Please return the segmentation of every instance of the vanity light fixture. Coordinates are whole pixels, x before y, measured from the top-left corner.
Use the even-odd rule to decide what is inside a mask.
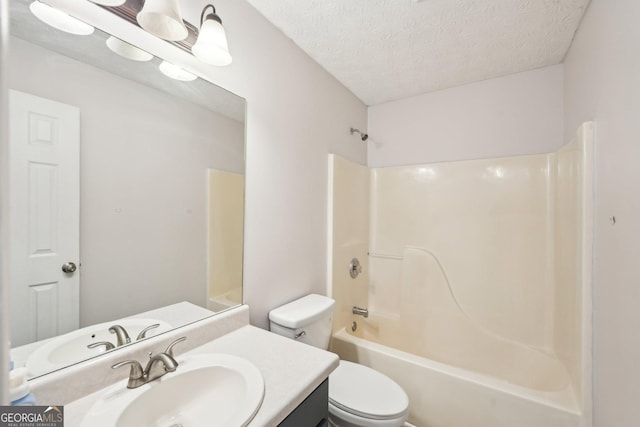
[[[43,22],[59,30],[76,35],[91,35],[94,31],[94,27],[71,16],[56,8],[50,6],[38,0],[34,0],[30,5],[31,12],[39,19]]]
[[[224,66],[228,65],[232,62],[232,58],[229,52],[227,40],[224,28],[221,19],[216,12],[215,8],[212,4],[208,4],[203,9],[201,14],[199,35],[195,44],[192,48],[192,52],[195,57],[208,64],[216,66]],[[208,9],[211,12],[207,13]]]
[[[139,25],[148,32],[160,38],[171,41],[180,41],[188,37],[188,31],[183,21],[179,4],[179,0],[146,0],[142,8],[136,18]]]
[[[180,67],[166,61],[162,61],[162,62],[159,66],[160,71],[165,75],[173,79],[186,82],[196,80],[197,76],[185,70]]]
[[[153,57],[153,55],[141,49],[110,35],[106,42],[107,47],[112,51],[117,54],[127,59],[141,62],[150,61]]]
[[[90,0],[91,2],[105,6],[112,7],[116,7],[121,5],[125,3],[126,0]]]

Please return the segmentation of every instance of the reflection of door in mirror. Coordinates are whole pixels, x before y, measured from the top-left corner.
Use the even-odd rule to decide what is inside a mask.
[[[207,268],[208,282],[208,293],[207,308],[214,311],[219,311],[241,303],[242,299],[243,225],[244,209],[244,174],[208,169],[208,264]]]
[[[14,345],[21,345],[48,338],[76,329],[79,323],[79,272],[70,267],[78,263],[79,253],[79,155],[80,111],[76,107],[16,91],[10,91],[10,215],[9,219],[11,245],[10,264],[12,304],[20,309],[11,310],[11,335]]]

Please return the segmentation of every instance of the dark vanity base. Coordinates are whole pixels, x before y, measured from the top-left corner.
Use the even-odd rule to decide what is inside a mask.
[[[323,383],[316,388],[297,408],[287,416],[287,418],[277,427],[318,427],[328,425],[328,378]]]

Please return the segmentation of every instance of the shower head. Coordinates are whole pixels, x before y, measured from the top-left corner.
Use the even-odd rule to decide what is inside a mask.
[[[355,133],[359,134],[361,138],[362,141],[366,141],[367,140],[369,136],[365,133],[357,129],[353,128],[351,128],[350,131],[352,135]]]

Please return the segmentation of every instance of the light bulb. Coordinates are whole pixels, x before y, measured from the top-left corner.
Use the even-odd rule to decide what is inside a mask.
[[[145,51],[119,39],[115,37],[111,36],[107,39],[106,43],[109,49],[115,53],[123,57],[131,60],[138,61],[142,62],[151,60],[153,57],[153,55]]]
[[[83,22],[65,13],[60,10],[43,3],[38,0],[34,0],[30,5],[31,12],[39,19],[43,22],[59,30],[76,35],[91,35],[94,31],[94,27]]]
[[[159,66],[160,71],[166,76],[176,80],[183,81],[191,81],[196,80],[197,76],[185,70],[180,67],[166,61],[163,61]]]

